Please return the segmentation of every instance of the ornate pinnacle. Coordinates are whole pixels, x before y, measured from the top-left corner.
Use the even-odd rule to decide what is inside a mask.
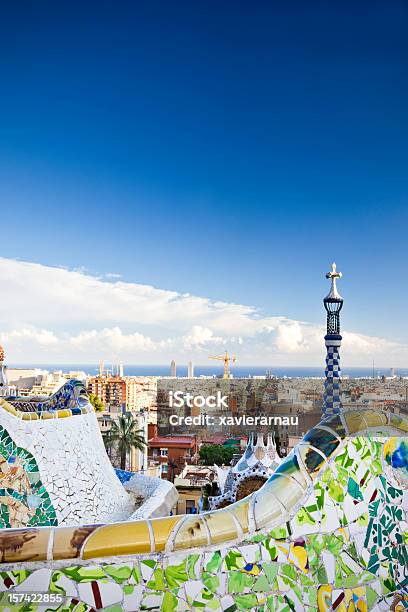
[[[325,298],[325,300],[337,300],[342,301],[343,299],[337,290],[336,281],[342,277],[342,273],[337,271],[335,262],[333,262],[332,267],[330,272],[326,273],[326,278],[331,280],[331,288],[329,294]]]

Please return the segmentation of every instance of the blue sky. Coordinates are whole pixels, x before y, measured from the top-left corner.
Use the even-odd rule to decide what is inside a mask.
[[[140,2],[136,3],[27,3],[3,7],[0,28],[0,202],[2,218],[2,257],[84,270],[92,274],[118,273],[124,281],[258,308],[263,316],[282,316],[318,324],[322,323],[321,299],[327,289],[323,274],[333,258],[345,275],[340,288],[347,300],[343,320],[347,330],[406,343],[408,336],[404,323],[407,297],[406,268],[408,125],[408,78],[408,4],[392,1],[341,3]]]

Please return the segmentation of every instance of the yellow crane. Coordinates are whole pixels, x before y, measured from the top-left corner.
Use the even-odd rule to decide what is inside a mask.
[[[220,360],[224,362],[224,371],[223,378],[228,380],[230,376],[229,367],[230,362],[235,363],[236,361],[236,357],[234,356],[229,356],[227,351],[226,351],[224,356],[209,356],[209,359]]]

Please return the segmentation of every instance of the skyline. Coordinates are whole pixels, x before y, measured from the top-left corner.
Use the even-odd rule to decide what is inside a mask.
[[[255,10],[244,3],[220,4],[210,10],[207,3],[125,3],[119,11],[114,3],[85,3],[80,7],[46,1],[33,8],[7,5],[2,14],[0,101],[0,200],[2,228],[3,289],[15,312],[10,314],[3,302],[0,329],[10,355],[23,353],[23,336],[30,355],[79,351],[77,360],[101,352],[139,351],[143,358],[170,350],[175,340],[197,346],[232,350],[243,326],[231,331],[216,316],[237,318],[247,326],[248,339],[234,348],[253,363],[275,349],[274,357],[320,364],[325,353],[319,342],[324,321],[321,301],[326,292],[324,275],[334,259],[344,275],[341,286],[346,302],[342,314],[344,363],[377,360],[385,366],[408,366],[406,257],[408,137],[408,39],[408,6],[403,1],[354,3],[352,12],[336,1],[327,7],[296,2],[277,7],[260,0]],[[94,286],[110,307],[106,284],[111,282],[123,313],[127,293],[137,305],[132,317],[103,315],[67,299],[70,309],[59,296],[48,295],[49,304],[31,288],[29,299],[23,286],[7,285],[15,260],[39,265],[35,269],[40,285],[53,269],[82,270],[78,284],[66,281],[80,302],[79,285],[88,294]],[[160,311],[151,323],[139,311],[144,287],[160,310],[167,299],[172,313],[190,303],[199,305],[186,326],[172,314],[166,324]],[[54,307],[64,313],[56,322],[49,311]],[[39,303],[50,320],[33,313]],[[58,290],[64,294],[63,280],[58,276]],[[260,334],[261,325],[275,329]]]

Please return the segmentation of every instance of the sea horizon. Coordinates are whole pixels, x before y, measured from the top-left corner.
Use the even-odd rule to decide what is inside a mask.
[[[255,376],[272,376],[294,378],[324,378],[324,366],[269,366],[265,365],[245,366],[231,366],[230,371],[234,378],[245,378]],[[91,376],[99,373],[99,364],[67,363],[16,363],[8,365],[8,369],[31,369],[36,368],[50,371],[61,370],[65,372],[76,371],[82,371]],[[404,377],[408,376],[408,368],[374,367],[356,367],[343,367],[342,372],[342,377],[359,378],[369,378],[385,376],[390,376],[392,368],[395,375]],[[142,365],[132,364],[123,364],[124,376],[156,376],[161,377],[170,376],[170,364],[159,365],[151,364]],[[223,366],[203,365],[198,364],[194,366],[194,377],[205,376],[220,376],[223,372]],[[177,368],[177,377],[187,377],[188,364],[179,364]],[[117,370],[116,364],[107,364],[105,369],[116,374]]]

